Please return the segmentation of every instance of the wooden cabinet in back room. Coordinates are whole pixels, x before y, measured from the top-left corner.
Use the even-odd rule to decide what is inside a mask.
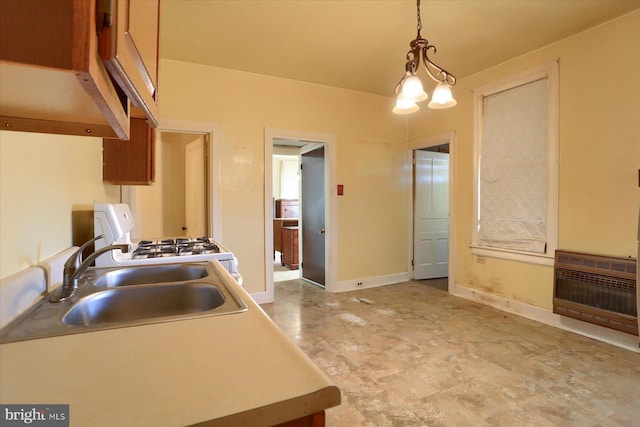
[[[131,135],[129,141],[114,139],[103,139],[103,181],[118,185],[149,185],[155,180],[155,132],[144,119],[131,118]]]
[[[298,218],[299,212],[299,201],[296,199],[275,199],[275,218]]]
[[[284,266],[289,266],[290,270],[298,269],[299,265],[298,247],[299,243],[298,238],[298,227],[282,227],[282,255],[281,264]]]

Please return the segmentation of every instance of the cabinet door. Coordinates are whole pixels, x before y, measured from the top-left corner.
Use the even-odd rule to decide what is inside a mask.
[[[0,5],[0,126],[5,130],[121,138],[129,138],[129,102],[113,85],[105,68],[98,55],[98,40],[96,36],[96,1],[82,0],[57,0],[21,1],[1,0]]]
[[[141,110],[144,116],[152,127],[158,127],[158,81],[160,0],[112,0],[105,7],[110,10],[106,15],[111,17],[102,28],[100,35],[100,55],[110,73],[131,101],[135,107]]]
[[[149,185],[155,180],[155,132],[149,126],[144,119],[131,119],[130,129],[131,133],[130,140],[103,139],[103,181],[119,185]]]

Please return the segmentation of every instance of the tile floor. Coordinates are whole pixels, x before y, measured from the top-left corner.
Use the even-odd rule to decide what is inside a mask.
[[[297,279],[301,278],[301,270],[299,269],[292,270],[288,267],[281,265],[281,253],[276,251],[274,259],[274,282],[278,282]]]
[[[299,280],[276,283],[275,303],[262,305],[265,311],[342,390],[342,405],[327,411],[327,427],[387,426],[640,426],[640,354],[542,324],[453,296],[442,290],[443,281],[425,281],[333,294]]]

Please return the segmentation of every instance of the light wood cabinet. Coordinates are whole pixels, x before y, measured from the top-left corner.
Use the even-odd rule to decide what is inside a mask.
[[[283,227],[298,227],[298,219],[275,218],[274,221],[273,233],[274,243],[274,252],[277,251],[281,253],[283,252],[282,239],[282,231]],[[274,254],[274,260],[275,258],[275,252]]]
[[[129,141],[114,139],[103,139],[103,181],[118,185],[149,185],[155,180],[155,132],[144,119],[131,118],[131,136]]]
[[[159,44],[160,0],[98,0],[99,7],[104,16],[111,16],[100,31],[100,55],[111,75],[134,105],[139,109],[152,127],[158,127],[158,80]],[[135,109],[131,116],[136,116]]]
[[[114,0],[114,11],[109,15],[110,7],[97,6],[96,0],[2,0],[0,6],[0,129],[9,130],[129,139],[129,119],[133,115],[130,100],[142,109],[152,126],[157,126],[157,87],[159,0],[130,1]],[[143,62],[133,60],[134,67],[122,66],[123,74],[113,75],[117,67],[107,60],[109,71],[100,56],[114,51],[112,43],[129,50],[136,47]],[[115,29],[123,33],[124,41],[119,41]],[[126,56],[117,49],[115,56],[119,58]]]
[[[299,201],[296,199],[275,199],[275,218],[298,218],[299,212]]]

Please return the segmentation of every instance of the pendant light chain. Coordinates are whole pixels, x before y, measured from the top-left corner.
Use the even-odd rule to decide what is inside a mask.
[[[420,1],[421,0],[417,0],[417,38],[421,38],[422,23],[421,20]]]

